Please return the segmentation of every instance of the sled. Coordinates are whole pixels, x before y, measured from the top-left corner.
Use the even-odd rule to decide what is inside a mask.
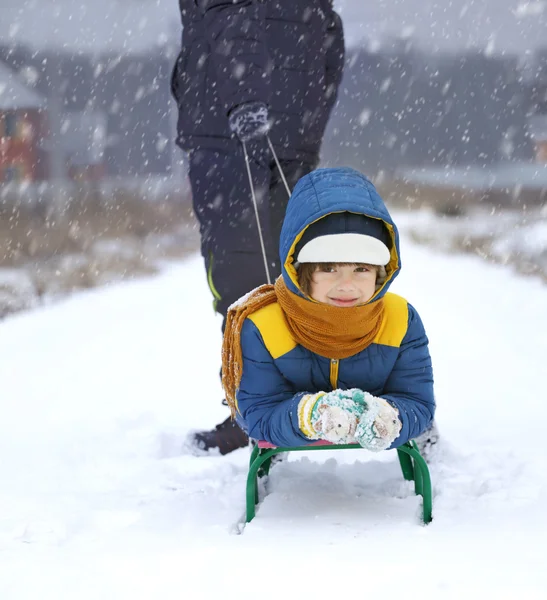
[[[361,445],[355,444],[339,445],[324,441],[319,441],[310,445],[294,447],[277,447],[265,441],[256,441],[251,455],[246,487],[246,522],[249,523],[255,517],[258,500],[258,479],[268,475],[273,457],[278,454],[286,452],[291,452],[321,450],[332,450],[363,449]],[[432,491],[430,473],[426,462],[419,452],[415,441],[410,441],[396,449],[401,469],[405,480],[414,481],[414,494],[422,496],[422,516],[424,524],[430,523],[432,519]]]

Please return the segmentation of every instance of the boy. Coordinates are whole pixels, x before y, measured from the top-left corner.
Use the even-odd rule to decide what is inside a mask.
[[[229,309],[223,347],[223,384],[229,404],[238,423],[251,438],[265,440],[277,446],[302,446],[321,439],[337,443],[358,443],[370,450],[377,451],[398,446],[418,436],[430,426],[435,412],[432,370],[427,338],[418,313],[402,297],[386,292],[401,268],[398,233],[384,203],[369,180],[353,169],[321,169],[301,178],[289,201],[280,239],[282,274],[273,286],[260,286]]]

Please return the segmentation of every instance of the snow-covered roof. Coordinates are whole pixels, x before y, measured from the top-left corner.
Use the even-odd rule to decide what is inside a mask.
[[[37,93],[25,85],[9,67],[0,61],[0,110],[10,110],[34,108],[42,108],[45,104],[45,99]]]
[[[533,138],[538,141],[547,141],[547,114],[541,114],[529,117],[529,126],[530,132]]]

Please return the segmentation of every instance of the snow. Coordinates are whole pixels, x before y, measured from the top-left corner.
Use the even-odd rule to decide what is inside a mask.
[[[54,4],[40,0],[2,0],[2,9],[3,17],[0,24],[0,33],[3,39],[30,44],[33,48],[56,47],[99,52],[110,50],[139,52],[151,47],[162,46],[171,41],[175,41],[180,35],[180,17],[177,0],[94,0],[94,2],[84,2],[80,0],[55,0]]]
[[[518,252],[523,254],[536,255],[543,253],[547,254],[547,222],[543,221],[530,224],[524,237],[520,231],[513,231],[504,239],[498,240],[493,246],[494,251],[501,255]]]
[[[0,62],[0,110],[4,111],[20,109],[39,109],[45,107],[45,100],[35,92],[29,88],[25,86],[23,82],[19,80],[15,74],[11,69]]]
[[[398,175],[407,182],[445,187],[461,188],[471,190],[505,189],[519,187],[527,189],[547,189],[547,164],[527,162],[508,162],[497,164],[487,167],[473,165],[447,168],[443,167],[425,167],[417,169],[400,169]]]
[[[335,5],[344,22],[347,45],[358,45],[364,40],[379,43],[395,39],[416,39],[420,45],[435,49],[448,50],[479,47],[504,52],[528,53],[543,46],[547,16],[545,1],[489,0],[458,2],[451,0],[439,0],[427,2],[420,0],[378,0],[374,2],[363,2],[359,0],[336,0]],[[177,0],[95,0],[89,3],[78,0],[57,0],[53,3],[42,0],[2,0],[2,18],[0,22],[0,35],[4,40],[28,43],[35,48],[51,46],[99,52],[109,50],[139,52],[149,48],[177,42],[180,36],[180,19]]]
[[[346,40],[349,45],[356,45],[365,40],[407,39],[415,40],[421,45],[442,50],[481,47],[488,51],[493,48],[500,52],[512,52],[525,53],[542,45],[544,40],[547,10],[545,0],[524,1],[514,0],[468,0],[461,2],[450,0],[438,0],[425,2],[421,0],[378,0],[374,2],[363,2],[359,0],[335,0],[335,6],[342,16],[346,32]]]
[[[475,253],[484,258],[515,267],[519,272],[528,274],[534,273],[547,279],[547,206],[523,206],[516,208],[497,210],[493,205],[484,204],[465,207],[465,212],[459,216],[448,217],[437,214],[433,209],[423,209],[419,211],[407,211],[399,217],[398,226],[414,239],[419,240],[446,252],[457,249]]]
[[[545,598],[547,579],[544,562],[547,527],[547,475],[544,436],[547,419],[545,384],[547,287],[537,279],[520,277],[503,267],[489,265],[474,257],[449,255],[419,247],[402,238],[403,271],[393,287],[419,309],[430,337],[442,443],[430,466],[434,487],[434,520],[427,528],[419,523],[420,501],[400,475],[395,452],[375,454],[360,450],[299,453],[274,468],[268,484],[269,494],[240,536],[248,449],[230,455],[197,457],[179,450],[189,430],[213,425],[225,417],[218,378],[220,334],[199,256],[166,267],[162,275],[79,294],[56,304],[13,316],[0,323],[0,457],[0,599],[5,600],[64,599],[239,598],[246,596],[268,599],[354,595],[380,598]]]
[[[35,284],[29,274],[20,270],[0,267],[0,319],[9,312],[31,308],[37,304],[36,299],[37,292]]]
[[[540,15],[544,12],[545,8],[545,2],[541,1],[527,1],[525,2],[521,2],[513,12],[516,15],[520,17],[525,17],[529,16],[532,17]]]

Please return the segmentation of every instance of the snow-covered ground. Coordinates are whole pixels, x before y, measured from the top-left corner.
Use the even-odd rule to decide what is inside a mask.
[[[547,282],[547,205],[496,210],[493,205],[478,205],[467,207],[462,215],[449,216],[437,214],[432,209],[401,211],[398,216],[399,229],[404,231],[414,240],[442,252],[466,252],[473,253],[488,261],[507,265],[521,273],[537,275]]]
[[[238,536],[244,508],[244,488],[248,451],[240,450],[227,457],[180,455],[179,445],[190,428],[209,427],[225,417],[218,377],[219,321],[214,318],[200,258],[167,267],[160,276],[83,293],[56,304],[11,317],[0,324],[0,599],[5,600],[131,600],[168,598],[281,599],[303,597],[332,598],[451,598],[542,599],[546,598],[547,502],[545,365],[547,358],[547,287],[537,279],[521,277],[473,257],[449,256],[415,245],[405,238],[402,243],[403,271],[393,288],[418,307],[428,330],[434,362],[439,424],[444,439],[431,465],[434,488],[434,521],[427,528],[419,523],[420,502],[399,472],[394,451],[377,456],[362,451],[302,453],[275,467],[269,482],[269,492],[252,523]]]

